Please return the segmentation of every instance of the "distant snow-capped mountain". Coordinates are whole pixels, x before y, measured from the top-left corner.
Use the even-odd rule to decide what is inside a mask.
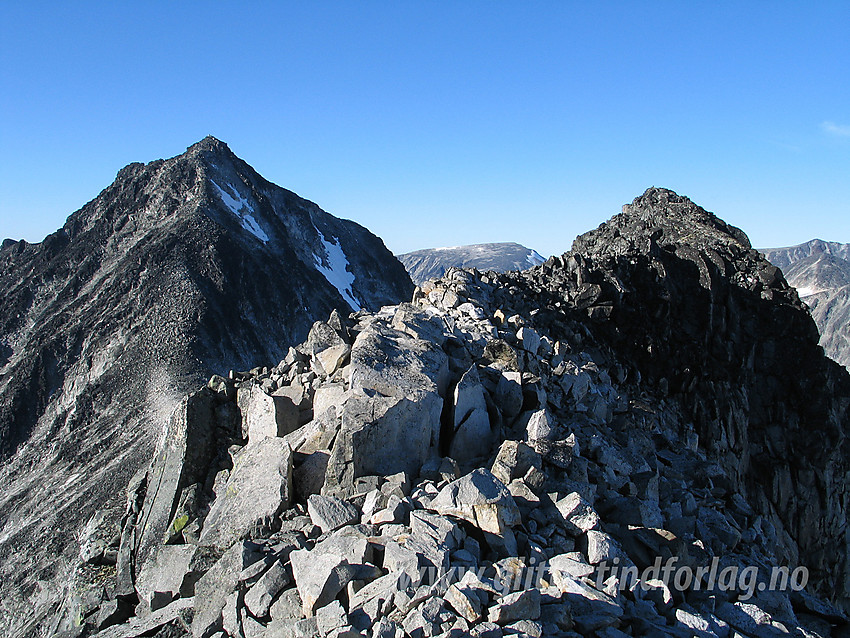
[[[425,249],[398,255],[414,282],[418,285],[428,280],[439,278],[451,267],[475,268],[482,271],[491,270],[499,272],[505,272],[513,270],[524,270],[543,263],[545,259],[535,251],[513,242],[491,243],[441,248]]]
[[[769,261],[782,269],[787,281],[796,288],[800,297],[810,308],[821,335],[820,343],[830,357],[850,369],[850,245],[816,239],[796,246],[763,250]]]

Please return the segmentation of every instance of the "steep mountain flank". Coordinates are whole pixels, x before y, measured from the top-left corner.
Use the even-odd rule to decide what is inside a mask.
[[[766,258],[782,269],[788,282],[796,288],[801,298],[809,306],[820,333],[820,342],[828,356],[850,369],[850,245],[824,241],[815,239],[804,244],[786,248],[768,249],[764,251]]]
[[[246,368],[282,358],[290,345],[303,340],[314,320],[334,310],[376,309],[409,298],[413,287],[403,268],[379,239],[357,224],[332,217],[316,205],[266,181],[221,142],[209,136],[176,158],[126,166],[98,197],[70,216],[64,227],[38,244],[6,240],[0,250],[0,459],[0,595],[4,602],[39,595],[35,581],[52,581],[45,596],[56,599],[55,576],[66,577],[62,561],[72,559],[70,542],[96,510],[114,516],[113,505],[123,510],[121,488],[148,459],[166,421],[183,394],[217,369]]]
[[[535,251],[516,243],[492,243],[443,248],[424,249],[404,254],[398,256],[416,284],[420,285],[427,280],[441,278],[450,267],[472,268],[502,272],[513,270],[524,270],[543,263],[544,259]]]

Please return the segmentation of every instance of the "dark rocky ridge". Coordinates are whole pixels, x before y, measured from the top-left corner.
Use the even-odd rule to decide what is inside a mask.
[[[652,188],[604,225],[576,239],[572,251],[531,271],[521,279],[532,286],[544,309],[575,308],[589,316],[588,327],[598,340],[610,347],[616,360],[628,370],[628,378],[680,410],[681,428],[694,428],[704,449],[723,466],[735,489],[775,525],[783,555],[812,568],[822,593],[833,596],[846,606],[850,592],[846,539],[848,432],[850,425],[850,375],[822,354],[814,321],[778,269],[751,247],[745,234],[671,191]]]
[[[68,543],[95,510],[109,513],[116,502],[123,509],[121,487],[147,461],[166,420],[183,394],[215,370],[231,367],[246,368],[283,357],[289,346],[304,339],[312,322],[336,308],[351,312],[351,301],[373,310],[409,297],[413,287],[405,271],[379,239],[355,223],[330,216],[313,203],[268,182],[218,140],[209,136],[176,158],[127,165],[98,197],[70,216],[64,227],[38,244],[5,240],[0,255],[0,459],[5,460],[0,473],[0,595],[4,602],[36,594],[35,581],[51,581],[45,597],[58,600],[56,575],[65,576],[62,560],[70,560]],[[7,611],[12,617],[21,616],[21,608]]]
[[[181,405],[149,469],[132,482],[120,540],[108,525],[93,525],[83,543],[67,620],[82,616],[86,632],[103,627],[102,638],[144,634],[211,636],[568,636],[843,636],[849,628],[847,614],[805,593],[728,590],[673,592],[657,581],[644,591],[592,576],[602,561],[645,567],[672,555],[693,568],[717,558],[722,566],[755,567],[763,583],[771,566],[809,566],[811,590],[847,608],[846,453],[850,376],[821,352],[812,320],[778,269],[750,247],[746,235],[669,190],[650,189],[609,222],[577,239],[572,251],[527,272],[502,274],[453,269],[416,291],[412,304],[315,323],[307,340],[276,367],[215,379]],[[477,575],[453,584],[449,569],[481,568]],[[418,567],[431,565],[437,578],[421,582]],[[516,582],[538,566],[539,580]]]

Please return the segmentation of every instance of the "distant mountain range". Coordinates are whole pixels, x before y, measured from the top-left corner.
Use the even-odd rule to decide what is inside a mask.
[[[441,248],[423,249],[397,256],[407,270],[415,284],[419,285],[431,279],[440,278],[451,267],[474,268],[483,271],[491,270],[499,272],[505,272],[513,270],[524,270],[543,263],[545,259],[535,251],[517,243],[508,242],[504,243],[491,243]]]
[[[816,239],[793,247],[767,249],[763,251],[770,262],[781,268],[788,283],[796,288],[801,298],[810,308],[821,335],[820,343],[828,356],[850,369],[850,245]]]

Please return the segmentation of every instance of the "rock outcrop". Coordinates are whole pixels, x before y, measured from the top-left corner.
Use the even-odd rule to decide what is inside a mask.
[[[313,322],[337,309],[345,313],[409,299],[414,288],[402,266],[375,236],[355,223],[334,218],[310,202],[265,180],[217,139],[207,137],[176,158],[126,166],[108,188],[68,219],[64,227],[39,244],[5,241],[0,252],[0,484],[0,623],[11,631],[33,623],[32,601],[45,597],[60,600],[68,567],[78,550],[76,539],[93,513],[110,518],[123,510],[120,493],[136,471],[147,463],[171,413],[185,394],[208,378],[211,370],[244,369],[282,358],[289,346],[302,342]],[[198,468],[193,468],[167,488],[180,491]]]
[[[576,240],[573,251],[522,274],[453,269],[416,292],[412,302],[315,324],[307,341],[272,368],[214,378],[193,400],[212,401],[210,411],[179,412],[148,471],[131,482],[121,531],[93,520],[89,536],[105,539],[100,557],[86,551],[73,572],[73,595],[59,626],[70,635],[136,636],[159,629],[162,635],[253,637],[300,636],[434,637],[439,636],[838,636],[848,631],[846,453],[850,376],[820,352],[813,321],[779,271],[751,248],[746,235],[669,190],[651,189],[609,222]],[[269,441],[277,446],[254,478],[281,486],[278,508],[264,498],[242,500],[229,537],[217,533],[242,458]],[[253,409],[265,410],[263,402],[239,403],[240,394],[259,391],[269,395],[299,397],[299,429],[252,440]],[[158,527],[158,542],[146,547],[137,531],[146,511],[172,511],[171,521]],[[208,434],[189,467],[177,468],[195,428]],[[329,368],[316,351],[341,345],[348,346]],[[476,413],[477,441],[462,427]],[[163,569],[163,551],[174,551],[173,569]],[[181,425],[183,413],[197,415],[197,422]],[[182,489],[151,490],[163,483]]]

